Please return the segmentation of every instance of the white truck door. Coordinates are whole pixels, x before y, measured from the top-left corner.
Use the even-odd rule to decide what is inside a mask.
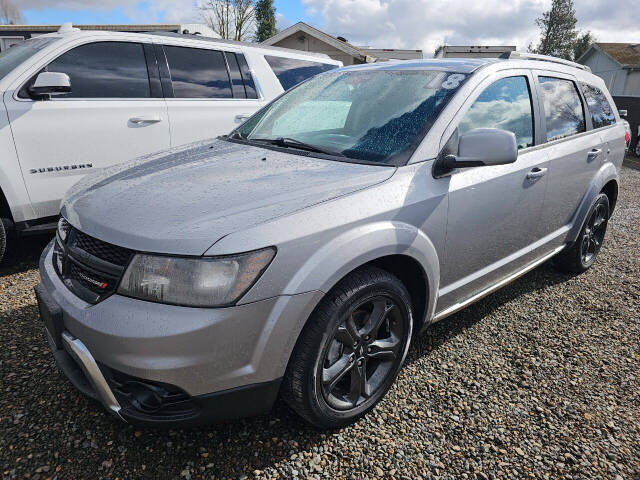
[[[171,127],[171,145],[176,146],[212,138],[228,133],[257,111],[264,103],[258,96],[244,57],[240,52],[222,51],[219,45],[187,46],[182,45],[156,44],[156,53],[159,59],[164,55],[167,60],[160,60],[161,71],[164,67],[163,84]]]
[[[170,134],[165,101],[162,97],[159,76],[152,45],[128,41],[99,41],[73,46],[43,67],[45,71],[67,73],[71,80],[71,93],[49,98],[34,98],[27,92],[37,73],[26,83],[6,92],[4,98],[25,183],[37,217],[56,216],[59,212],[60,202],[66,191],[86,173],[170,147]]]

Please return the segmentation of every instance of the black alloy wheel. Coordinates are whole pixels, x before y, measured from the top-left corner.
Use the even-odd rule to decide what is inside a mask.
[[[293,351],[283,382],[281,396],[303,418],[320,428],[336,428],[350,424],[373,408],[383,397],[391,386],[401,367],[407,353],[412,335],[413,321],[410,296],[404,284],[396,277],[388,272],[375,267],[364,267],[349,274],[334,287],[322,300],[308,320]]]

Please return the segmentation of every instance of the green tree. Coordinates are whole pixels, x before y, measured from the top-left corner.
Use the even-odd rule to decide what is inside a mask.
[[[555,56],[569,60],[573,59],[574,51],[574,47],[578,34],[576,27],[577,20],[575,14],[573,0],[552,0],[552,4],[550,10],[546,11],[535,21],[541,32],[540,42],[537,47],[533,49],[534,53]]]
[[[271,37],[277,33],[276,25],[275,8],[272,0],[257,0],[255,8],[255,15],[257,26],[255,37],[256,42],[261,42]]]
[[[579,34],[574,44],[573,51],[573,59],[578,60],[588,49],[591,45],[597,41],[594,35],[590,31],[586,31]]]

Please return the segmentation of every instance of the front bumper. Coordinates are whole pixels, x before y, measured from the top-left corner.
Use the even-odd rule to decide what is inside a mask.
[[[114,295],[95,305],[91,305],[78,298],[64,285],[53,268],[50,245],[43,253],[40,262],[42,282],[36,289],[39,302],[60,313],[59,340],[55,341],[51,332],[47,334],[58,364],[76,387],[102,403],[110,411],[128,421],[145,424],[189,425],[261,413],[268,410],[274,401],[291,352],[302,326],[321,297],[321,292],[310,292],[298,295],[282,296],[228,308],[207,309],[182,307],[152,303]],[[179,406],[167,411],[142,408],[147,404],[139,398],[141,388],[146,399],[149,390]]]

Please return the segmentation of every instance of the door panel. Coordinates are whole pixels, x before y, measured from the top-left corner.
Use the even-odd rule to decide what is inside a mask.
[[[60,202],[66,191],[86,173],[131,159],[137,156],[168,148],[170,144],[169,127],[165,102],[151,87],[148,74],[147,59],[142,42],[100,41],[76,45],[42,67],[45,71],[66,73],[71,79],[71,92],[51,99],[35,99],[30,96],[28,87],[35,79],[35,75],[24,85],[16,85],[18,91],[8,90],[4,96],[23,176],[37,217],[53,216],[59,213]]]
[[[549,175],[533,178],[527,178],[530,173],[548,168],[547,155],[543,148],[522,153],[515,164],[491,167],[479,167],[456,173],[451,177],[449,187],[449,209],[446,242],[446,260],[441,272],[441,288],[438,309],[443,309],[477,292],[502,277],[516,270],[531,259],[530,255],[522,251],[541,238],[538,229]],[[521,253],[510,262],[502,263],[503,259],[517,252]]]
[[[171,146],[177,146],[201,140],[209,139],[228,133],[242,123],[260,108],[262,104],[259,100],[243,99],[213,100],[209,99],[167,99],[168,111],[171,124]]]
[[[587,122],[586,114],[587,110],[574,79],[570,76],[558,74],[544,74],[540,73],[537,78],[544,114],[544,122],[550,162],[549,171],[549,183],[544,212],[540,223],[546,229],[545,233],[551,233],[568,225],[572,220],[587,190],[589,183],[600,167],[606,155],[606,147],[597,131],[587,131],[592,121]]]
[[[439,311],[469,297],[522,267],[547,247],[539,225],[548,179],[548,158],[546,149],[533,146],[539,129],[536,120],[537,110],[531,74],[527,70],[516,71],[503,72],[501,77],[486,79],[477,89],[452,124],[457,128],[444,149],[451,153],[457,153],[456,136],[477,128],[496,128],[513,132],[520,150],[517,162],[507,165],[471,168],[454,171],[448,179],[440,179],[448,182],[449,201],[445,256],[442,267],[438,306]]]
[[[598,132],[593,132],[579,136],[548,146],[550,160],[549,169],[549,183],[544,212],[540,223],[546,229],[544,233],[550,233],[570,224],[586,192],[590,182],[602,164],[606,154],[606,146],[602,141]]]
[[[5,94],[5,98],[20,164],[32,204],[38,217],[50,216],[59,214],[60,202],[66,191],[86,173],[169,147],[169,128],[164,101],[160,99],[134,101],[86,100],[22,101]],[[136,118],[150,122],[135,123],[130,120]]]
[[[170,93],[166,98],[171,125],[171,142],[173,147],[226,134],[243,122],[263,105],[262,101],[250,97],[255,96],[255,89],[251,90],[253,82],[243,78],[238,60],[233,53],[207,48],[195,48],[166,44],[162,47],[166,60],[166,70],[164,74],[170,77]]]

